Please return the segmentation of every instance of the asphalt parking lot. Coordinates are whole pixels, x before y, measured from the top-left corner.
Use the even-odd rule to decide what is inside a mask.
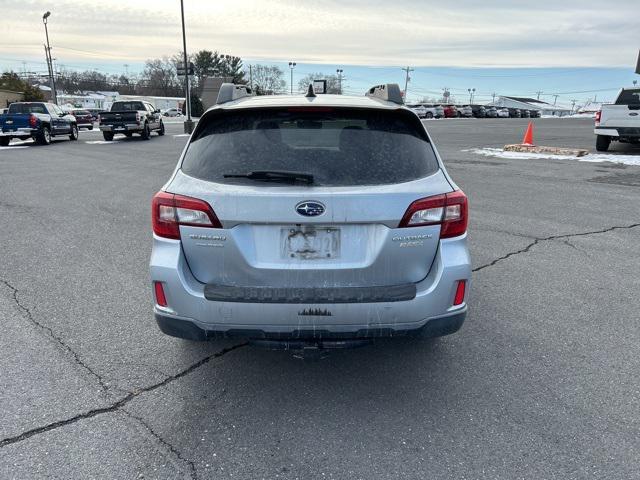
[[[285,352],[266,351],[235,342],[190,343],[162,335],[153,322],[147,264],[151,246],[150,199],[168,178],[185,143],[180,124],[168,125],[167,136],[103,143],[99,132],[80,132],[80,142],[59,141],[48,147],[23,145],[0,149],[0,319],[3,329],[0,339],[0,478],[50,478],[483,479],[527,479],[640,478],[640,167],[568,160],[491,158],[464,151],[476,147],[500,147],[520,140],[528,120],[439,120],[427,123],[452,176],[469,196],[471,213],[469,236],[474,265],[470,313],[460,333],[436,340],[389,339],[361,349],[337,352],[318,362],[304,362]],[[539,144],[594,148],[591,119],[534,119]]]

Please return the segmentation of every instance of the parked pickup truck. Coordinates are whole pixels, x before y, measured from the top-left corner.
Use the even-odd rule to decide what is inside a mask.
[[[32,137],[39,145],[48,145],[54,136],[68,136],[72,140],[78,140],[78,129],[75,117],[64,112],[56,104],[41,102],[17,102],[10,105],[6,114],[0,114],[0,146],[8,146],[11,140],[15,138],[24,140]]]
[[[596,113],[595,121],[596,149],[599,151],[607,151],[612,141],[637,144],[640,144],[640,88],[627,88],[621,90],[614,104],[603,104],[601,110]]]
[[[99,127],[106,141],[111,141],[116,133],[122,133],[129,137],[136,133],[140,134],[144,140],[148,140],[152,131],[157,131],[158,135],[164,135],[165,130],[160,111],[148,102],[140,101],[117,101],[113,103],[110,112],[101,112],[100,115]]]

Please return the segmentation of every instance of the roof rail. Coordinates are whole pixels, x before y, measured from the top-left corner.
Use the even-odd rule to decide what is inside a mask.
[[[245,85],[237,85],[230,83],[223,83],[221,86],[217,97],[216,104],[220,104],[225,103],[236,100],[240,98],[246,97],[251,95],[251,88]]]
[[[398,104],[403,105],[404,103],[400,89],[399,85],[395,83],[390,84],[384,84],[371,87],[365,94],[365,96],[373,98],[377,98],[386,101],[392,102]]]

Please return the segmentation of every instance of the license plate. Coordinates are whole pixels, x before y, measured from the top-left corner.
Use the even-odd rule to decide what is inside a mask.
[[[305,260],[340,258],[340,232],[339,228],[315,226],[295,226],[297,227],[283,228],[281,231],[281,253],[283,258],[295,258]]]

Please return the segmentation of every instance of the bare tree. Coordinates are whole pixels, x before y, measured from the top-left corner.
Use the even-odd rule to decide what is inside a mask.
[[[326,93],[333,94],[340,94],[340,87],[338,77],[335,75],[326,75],[322,73],[312,73],[302,78],[298,83],[298,88],[299,92],[305,92],[308,88],[309,84],[313,83],[314,80],[326,80],[327,85],[327,89]]]
[[[166,56],[159,59],[146,60],[145,66],[142,77],[138,83],[136,90],[140,93],[151,95],[172,96],[179,96],[182,92],[181,82],[179,82],[176,71],[176,64]]]
[[[274,65],[270,66],[260,65],[252,66],[252,81],[256,95],[267,95],[281,93],[285,90],[286,83],[283,70]]]

